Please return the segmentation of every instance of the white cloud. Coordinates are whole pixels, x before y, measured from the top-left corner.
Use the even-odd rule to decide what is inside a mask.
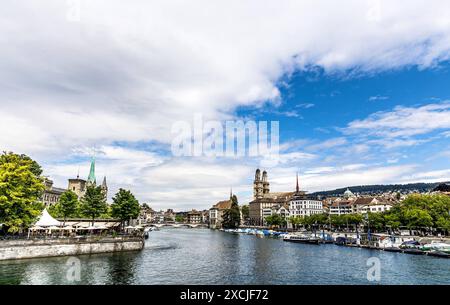
[[[377,96],[373,96],[369,97],[369,101],[373,101],[386,100],[390,98],[387,96],[375,95]]]
[[[440,181],[438,182],[450,181],[450,169],[442,169],[444,170],[424,171],[423,171],[404,176],[402,179],[405,183],[412,183],[420,181],[421,182],[435,182]]]
[[[415,173],[418,166],[412,165],[390,166],[383,166],[379,167],[375,166],[369,167],[363,165],[359,166],[353,166],[330,169],[329,171],[323,171],[319,173],[308,173],[308,171],[304,173],[300,172],[299,180],[302,189],[310,192],[335,189],[349,186],[360,185],[383,184],[398,183],[406,175]],[[291,191],[295,189],[295,169],[291,168],[277,168],[269,172],[269,180],[272,191]]]
[[[302,103],[298,104],[294,107],[298,108],[302,108],[307,109],[311,108],[315,106],[315,104],[311,103]]]
[[[433,5],[420,1],[410,1],[407,8],[402,4],[390,1],[382,1],[377,18],[373,19],[373,3],[365,1],[346,1],[345,5],[331,1],[286,1],[282,3],[226,1],[198,1],[194,3],[157,1],[81,1],[81,19],[78,23],[67,19],[69,8],[65,1],[37,1],[8,1],[2,5],[0,34],[4,42],[0,51],[1,85],[0,103],[4,106],[1,115],[28,127],[29,146],[19,143],[11,136],[3,136],[0,145],[9,149],[41,151],[40,143],[59,143],[48,148],[64,152],[73,143],[156,140],[170,142],[170,123],[198,111],[209,117],[219,118],[239,105],[253,105],[280,98],[276,83],[283,75],[311,66],[319,66],[332,73],[357,67],[357,71],[378,71],[412,65],[427,67],[449,58],[450,40],[450,4],[446,1],[434,1]],[[13,124],[4,129],[4,134],[12,134]]]
[[[416,107],[407,107],[397,106],[393,111],[376,113],[363,120],[356,120],[348,124],[348,126],[344,131],[349,134],[362,134],[376,136],[391,139],[401,137],[408,137],[426,134],[436,130],[444,130],[450,128],[450,101],[440,103],[427,105]],[[403,143],[409,145],[414,144],[412,141],[408,143]]]
[[[342,146],[348,144],[348,143],[347,139],[343,137],[338,137],[340,138],[335,138],[329,139],[319,143],[308,146],[307,149],[313,151],[327,149],[334,148],[340,146]]]
[[[124,145],[155,142],[170,144],[172,123],[178,120],[192,120],[193,113],[202,113],[205,119],[229,119],[238,106],[262,106],[268,101],[280,106],[279,80],[299,70],[320,67],[328,73],[369,73],[415,65],[421,68],[432,67],[450,56],[450,3],[446,1],[409,1],[407,6],[400,2],[383,1],[375,16],[371,1],[349,0],[344,3],[333,1],[285,1],[281,3],[255,1],[141,1],[97,0],[81,1],[80,22],[68,20],[68,2],[55,0],[22,2],[8,0],[1,5],[0,18],[0,148],[29,154],[45,165],[46,171],[62,184],[68,176],[76,174],[79,164],[85,173],[87,160],[62,163],[68,157],[87,156],[79,147],[100,147],[103,153],[98,156],[99,174],[107,174],[112,187],[120,185],[136,189],[142,200],[151,200],[163,204],[201,206],[220,197],[227,184],[247,185],[251,169],[237,160],[208,162],[171,159],[140,149],[113,147],[118,142]],[[407,108],[399,108],[390,114],[381,114],[350,125],[352,130],[377,130],[384,134],[417,134],[440,128],[448,128],[448,108],[419,108],[421,116]],[[315,155],[292,151],[282,155],[283,165],[315,159]],[[347,143],[343,137],[315,145],[315,149],[333,148]],[[356,175],[343,179],[335,175],[324,182],[320,189],[339,183],[350,182]],[[320,181],[309,181],[311,188],[319,188]],[[405,117],[421,124],[401,122]],[[401,125],[390,125],[391,121],[400,121]],[[385,173],[379,179],[392,177]]]

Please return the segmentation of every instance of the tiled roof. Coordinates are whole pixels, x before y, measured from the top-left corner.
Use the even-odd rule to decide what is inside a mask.
[[[193,210],[187,213],[189,215],[201,215],[201,212],[200,212],[196,210]]]
[[[362,198],[358,198],[354,203],[356,205],[367,205],[371,203],[374,199],[375,198],[369,197],[360,197]]]
[[[332,207],[341,207],[339,206],[345,207],[351,205],[351,202],[349,201],[338,201],[334,202],[331,206]]]
[[[231,200],[223,200],[225,201],[221,201],[214,205],[213,208],[216,208],[220,210],[226,209],[230,209],[231,208],[231,204],[232,204]]]

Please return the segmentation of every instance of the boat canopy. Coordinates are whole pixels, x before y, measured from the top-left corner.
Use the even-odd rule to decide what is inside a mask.
[[[409,240],[411,241],[406,241],[401,244],[403,245],[420,245],[420,244],[419,242],[414,240]]]

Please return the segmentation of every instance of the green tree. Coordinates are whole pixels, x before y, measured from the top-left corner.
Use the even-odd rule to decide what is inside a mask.
[[[449,217],[441,216],[441,218],[440,216],[436,222],[436,227],[439,228],[440,228],[448,232],[449,230],[450,232],[450,219]]]
[[[362,215],[358,214],[347,214],[340,216],[342,217],[342,221],[347,227],[351,226],[355,228],[361,223],[363,219]]]
[[[81,200],[81,204],[80,209],[83,215],[92,219],[92,226],[95,222],[95,219],[108,211],[108,207],[106,201],[106,199],[103,193],[101,186],[95,187],[97,186],[87,186],[85,194]]]
[[[43,203],[39,202],[45,188],[43,180],[40,176],[42,172],[39,165],[29,157],[24,155],[18,155],[11,152],[8,153],[4,152],[0,157],[0,223],[3,223],[9,233],[17,233],[29,227],[40,213],[43,207]]]
[[[334,227],[338,227],[339,228],[344,225],[346,224],[346,222],[343,216],[345,215],[331,215],[330,218],[331,223]]]
[[[283,226],[286,224],[286,220],[280,215],[278,214],[274,214],[266,217],[265,220],[268,225],[274,227],[278,227]]]
[[[183,223],[185,221],[185,217],[181,215],[176,215],[175,217],[175,221],[181,223]]]
[[[310,216],[310,223],[315,225],[322,226],[328,223],[328,215],[321,213],[323,214],[314,214]]]
[[[243,205],[241,209],[242,215],[244,219],[248,219],[249,217],[249,206],[247,205]]]
[[[405,211],[406,224],[409,229],[420,228],[428,228],[432,226],[433,224],[433,219],[430,214],[426,211],[418,208],[413,208]]]
[[[289,219],[289,221],[292,225],[294,230],[296,230],[298,226],[302,224],[302,220],[301,217],[295,216],[291,216]]]
[[[368,218],[368,225],[369,225],[371,229],[378,230],[380,230],[385,226],[383,214],[381,213],[372,213],[370,212],[367,214]]]
[[[127,219],[128,220],[137,218],[140,212],[140,206],[138,201],[135,197],[131,192],[131,191],[120,188],[119,190],[113,198],[113,202],[111,206],[112,216],[121,220],[123,226]]]
[[[78,197],[73,191],[67,190],[69,191],[66,191],[61,195],[57,204],[52,207],[54,207],[53,209],[48,211],[50,212],[54,211],[55,216],[54,214],[53,216],[62,217],[64,220],[64,226],[68,217],[76,217],[77,215],[78,210],[79,206]]]
[[[392,211],[392,212],[390,211],[384,214],[385,224],[388,227],[392,228],[393,230],[398,229],[401,225],[401,217],[398,212]]]
[[[222,225],[224,228],[231,229],[238,228],[240,225],[240,209],[238,204],[238,200],[235,194],[231,198],[231,205],[230,209],[226,210],[224,213],[223,218]]]

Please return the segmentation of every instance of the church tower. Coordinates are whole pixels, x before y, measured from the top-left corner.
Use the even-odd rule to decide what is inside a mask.
[[[89,175],[87,181],[87,185],[91,185],[96,186],[95,168],[95,158],[93,157],[91,161],[90,170]]]
[[[263,181],[261,178],[261,174],[260,169],[257,169],[255,175],[254,185],[253,189],[254,193],[254,199],[258,199],[263,197]]]
[[[263,195],[265,195],[269,194],[270,190],[269,185],[267,174],[267,172],[265,171],[263,171],[262,179],[263,187]]]
[[[106,180],[106,176],[104,176],[103,181],[101,186],[104,197],[107,198],[108,189]]]

